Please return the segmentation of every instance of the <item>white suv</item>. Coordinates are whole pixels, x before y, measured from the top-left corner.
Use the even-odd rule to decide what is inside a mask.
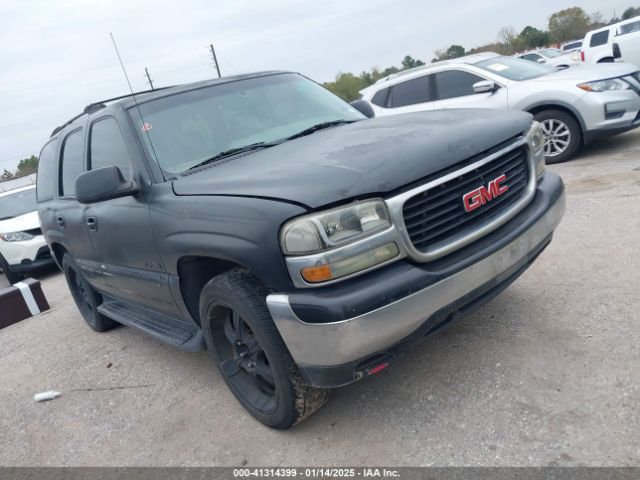
[[[615,60],[628,62],[640,65],[639,45],[640,37],[637,32],[640,28],[640,16],[632,18],[588,32],[585,37],[580,55],[583,62],[592,63],[611,63]],[[616,53],[616,43],[618,46],[618,53]],[[625,51],[620,55],[621,50]],[[620,47],[623,43],[624,48]]]
[[[409,112],[456,108],[481,108],[529,111],[542,125],[545,137],[545,156],[547,163],[557,163],[568,160],[583,143],[589,143],[597,138],[623,132],[640,126],[640,73],[637,67],[629,64],[616,64],[588,65],[558,71],[548,66],[512,57],[506,57],[493,53],[483,53],[406,70],[384,78],[360,92],[363,99],[371,104],[376,117]]]
[[[0,193],[0,266],[10,283],[14,283],[22,279],[25,272],[54,263],[52,257],[42,234],[37,209],[35,185],[32,185]]]

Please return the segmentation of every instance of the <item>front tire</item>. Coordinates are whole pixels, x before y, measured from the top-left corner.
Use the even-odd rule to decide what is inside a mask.
[[[549,109],[538,112],[533,117],[541,123],[545,139],[544,143],[545,163],[550,164],[561,163],[570,159],[576,152],[582,143],[582,134],[580,126],[578,122],[573,115],[561,110]]]
[[[69,254],[64,254],[62,262],[63,271],[73,298],[77,307],[86,323],[96,332],[104,332],[116,326],[117,322],[99,313],[97,309],[102,302],[102,298],[89,284],[84,277],[81,271]]]
[[[328,398],[329,390],[312,387],[305,384],[269,313],[265,300],[268,293],[255,277],[243,269],[237,268],[212,279],[203,288],[200,301],[200,317],[206,343],[211,356],[233,394],[248,412],[259,421],[272,428],[286,429],[302,421],[323,406]]]

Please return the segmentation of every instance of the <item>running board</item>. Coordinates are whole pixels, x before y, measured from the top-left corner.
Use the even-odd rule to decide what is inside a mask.
[[[188,351],[196,351],[204,348],[204,339],[201,330],[192,324],[172,317],[154,312],[117,300],[107,299],[97,308],[98,312],[120,323],[137,329],[169,345]]]

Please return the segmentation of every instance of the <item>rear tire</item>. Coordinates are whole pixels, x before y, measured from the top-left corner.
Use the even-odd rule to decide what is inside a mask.
[[[117,322],[99,313],[97,309],[102,302],[102,297],[89,284],[84,277],[81,271],[69,254],[65,253],[62,262],[63,271],[73,298],[79,311],[86,322],[94,331],[99,332],[107,331],[117,325]]]
[[[582,143],[582,132],[579,124],[573,115],[561,110],[551,109],[547,109],[539,112],[534,115],[535,120],[539,121],[542,125],[545,138],[544,148],[545,156],[545,163],[550,164],[561,163],[570,159],[576,152]]]
[[[211,357],[231,391],[246,410],[257,420],[270,427],[278,429],[286,429],[300,422],[322,407],[328,399],[329,390],[306,385],[299,372],[270,315],[265,300],[268,293],[255,277],[245,270],[238,267],[210,280],[204,287],[200,299],[200,317],[206,343]]]
[[[12,271],[9,265],[2,255],[0,255],[0,266],[10,284],[14,284],[22,280],[24,280],[25,276],[16,272]]]

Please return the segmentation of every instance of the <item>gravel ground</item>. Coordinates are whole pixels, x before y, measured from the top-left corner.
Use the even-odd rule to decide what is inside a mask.
[[[562,175],[567,185],[567,212],[550,247],[517,282],[478,312],[444,332],[434,336],[378,376],[335,391],[327,407],[296,428],[286,432],[273,431],[255,422],[236,402],[204,353],[184,353],[159,343],[125,326],[100,335],[85,326],[71,299],[61,273],[47,272],[40,276],[52,310],[0,331],[0,465],[60,466],[171,465],[460,465],[493,466],[589,465],[594,466],[640,465],[640,302],[636,293],[640,290],[640,134],[637,130],[584,149],[578,158],[566,164],[548,167]],[[61,398],[42,404],[33,403],[33,394],[50,388],[64,392]]]

